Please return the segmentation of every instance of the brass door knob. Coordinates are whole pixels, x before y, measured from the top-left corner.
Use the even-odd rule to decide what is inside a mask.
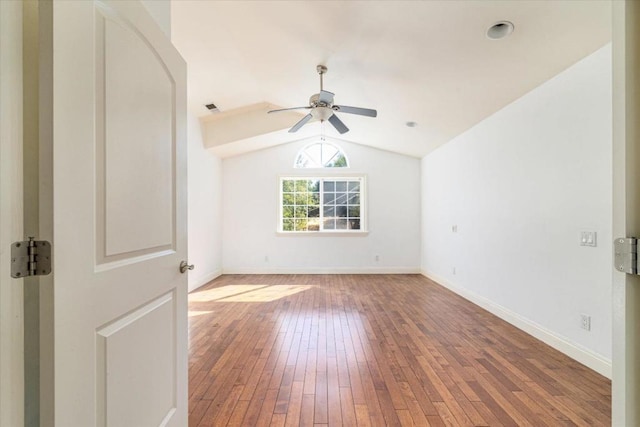
[[[181,273],[185,273],[188,270],[192,270],[196,267],[192,264],[190,266],[186,261],[182,261],[180,264],[179,269]]]

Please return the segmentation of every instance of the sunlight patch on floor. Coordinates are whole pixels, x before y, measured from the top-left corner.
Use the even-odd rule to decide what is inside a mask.
[[[216,301],[228,297],[248,292],[268,286],[269,285],[249,285],[240,284],[236,285],[230,285],[194,292],[189,295],[189,302],[201,302]]]
[[[272,285],[244,293],[235,295],[219,300],[221,302],[267,302],[276,300],[288,296],[305,291],[313,287],[309,285]]]
[[[203,311],[193,310],[189,310],[188,313],[188,317],[194,317],[209,314],[214,312],[212,311]]]
[[[213,301],[226,302],[267,302],[272,301],[310,289],[312,285],[261,285],[239,284],[237,285],[230,285],[194,292],[189,295],[189,302],[209,302]],[[195,316],[207,313],[194,311]]]

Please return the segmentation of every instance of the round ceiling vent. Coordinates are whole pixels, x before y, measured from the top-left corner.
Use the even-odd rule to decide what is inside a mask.
[[[513,22],[506,21],[499,21],[491,26],[487,31],[487,38],[494,40],[501,39],[509,35],[513,32],[514,28]]]

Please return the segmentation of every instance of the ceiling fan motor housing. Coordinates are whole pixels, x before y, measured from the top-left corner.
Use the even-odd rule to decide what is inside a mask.
[[[320,94],[315,94],[310,97],[309,102],[309,103],[311,107],[330,107],[333,105],[330,103],[328,103],[320,101]]]

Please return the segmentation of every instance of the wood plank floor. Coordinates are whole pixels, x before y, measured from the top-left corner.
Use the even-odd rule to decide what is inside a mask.
[[[238,275],[221,277],[190,295],[189,426],[208,426],[607,426],[611,424],[611,385],[610,381],[422,276],[418,275]]]

